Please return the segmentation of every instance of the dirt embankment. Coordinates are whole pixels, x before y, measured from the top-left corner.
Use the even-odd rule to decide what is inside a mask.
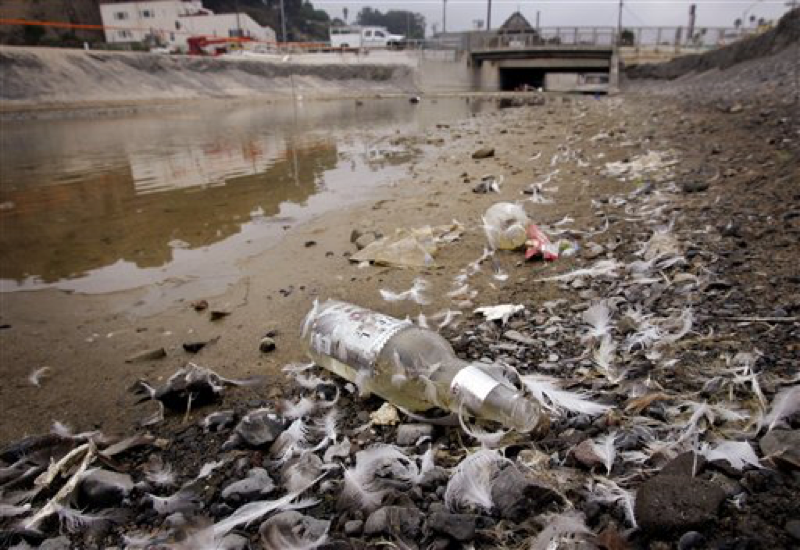
[[[373,65],[299,65],[277,59],[273,61],[159,55],[146,53],[104,52],[40,48],[4,47],[0,50],[0,98],[6,111],[45,106],[76,106],[103,103],[130,103],[210,98],[268,97],[277,98],[295,93],[310,97],[349,96],[414,90],[411,69],[401,66]]]
[[[784,16],[775,28],[764,33],[711,52],[703,54],[680,57],[666,63],[658,64],[648,64],[631,67],[626,72],[627,78],[640,79],[675,79],[691,73],[699,73],[716,69],[724,70],[744,62],[778,54],[791,47],[797,48],[800,41],[800,9],[795,9]],[[795,52],[795,62],[800,62]]]

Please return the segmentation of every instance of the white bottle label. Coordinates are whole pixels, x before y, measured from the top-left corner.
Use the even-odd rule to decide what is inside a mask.
[[[358,370],[372,370],[379,354],[389,339],[402,329],[412,325],[411,321],[403,321],[343,302],[329,301],[322,305],[322,309],[316,316],[311,324],[310,347],[318,353],[332,357]]]
[[[458,372],[451,382],[451,391],[454,396],[469,409],[474,412],[479,411],[484,401],[491,391],[502,384],[478,367],[473,365],[469,365]]]

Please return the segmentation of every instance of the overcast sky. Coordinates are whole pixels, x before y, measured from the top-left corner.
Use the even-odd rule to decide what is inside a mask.
[[[623,24],[627,26],[686,26],[688,19],[689,6],[693,3],[697,4],[697,26],[732,26],[734,21],[745,13],[768,19],[776,19],[788,10],[789,0],[742,1],[734,0],[624,0]],[[536,12],[540,11],[540,26],[616,26],[619,1],[615,0],[492,0],[492,27],[498,26],[513,12],[519,10],[535,26]],[[422,13],[426,17],[429,35],[432,23],[436,23],[440,31],[442,22],[442,0],[411,0],[401,1],[383,0],[357,1],[313,0],[315,7],[324,9],[333,17],[342,17],[342,8],[346,6],[349,10],[349,22],[354,22],[355,16],[362,7],[368,6],[385,11],[392,9],[406,9]],[[487,13],[487,0],[447,0],[447,27],[449,31],[465,30],[473,27],[473,21],[477,19],[485,20]]]

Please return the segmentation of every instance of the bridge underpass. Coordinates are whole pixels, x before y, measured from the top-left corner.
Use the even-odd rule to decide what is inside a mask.
[[[509,91],[533,88],[541,88],[547,91],[605,93],[616,90],[618,83],[618,62],[614,47],[549,45],[520,48],[497,48],[477,50],[470,52],[470,61],[474,71],[478,74],[481,88]]]

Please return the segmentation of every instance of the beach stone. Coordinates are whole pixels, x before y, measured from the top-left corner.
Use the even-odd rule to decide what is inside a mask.
[[[775,461],[796,468],[800,468],[800,430],[772,430],[759,440],[760,449],[765,456],[769,456]]]
[[[247,550],[249,547],[249,540],[244,536],[233,533],[227,535],[221,539],[219,543],[219,547],[228,550]]]
[[[265,337],[260,340],[259,346],[259,350],[263,353],[268,353],[274,351],[276,348],[276,343],[274,339],[270,337]]]
[[[259,531],[261,537],[267,540],[281,540],[282,537],[290,538],[294,535],[299,535],[303,539],[309,541],[317,540],[327,533],[330,527],[330,521],[317,519],[310,516],[304,515],[296,511],[284,511],[268,519],[261,524]]]
[[[275,489],[275,485],[273,481],[266,470],[262,468],[253,468],[248,473],[246,478],[232,483],[225,487],[221,494],[222,498],[229,499],[236,497],[245,499],[249,499],[259,495],[265,494]]]
[[[592,468],[596,466],[602,466],[604,463],[603,459],[597,454],[593,441],[590,439],[586,439],[572,449],[572,454],[576,461],[589,468]]]
[[[365,248],[377,240],[375,233],[370,232],[360,235],[354,242],[357,249],[361,250]]]
[[[785,523],[785,529],[790,536],[796,541],[800,541],[800,520],[791,520]]]
[[[416,508],[397,506],[387,506],[377,510],[370,515],[365,523],[364,530],[364,535],[395,534],[401,534],[406,538],[415,540],[420,536],[423,517],[423,513]]]
[[[689,531],[681,536],[678,542],[678,550],[691,550],[702,547],[705,543],[706,539],[702,534],[696,531]]]
[[[132,355],[125,359],[125,363],[131,363],[148,361],[161,359],[167,356],[167,354],[164,347],[157,348],[138,352]]]
[[[433,433],[433,426],[428,424],[403,424],[398,427],[396,438],[396,443],[402,446],[413,445],[421,438],[426,436],[430,437]]]
[[[714,483],[696,478],[684,476],[659,474],[644,483],[638,490],[634,508],[635,517],[642,531],[654,533],[680,533],[702,527],[716,520],[721,503],[725,500],[725,492]]]
[[[130,493],[134,486],[131,476],[107,470],[99,469],[93,471],[80,482],[79,493],[81,502],[85,507],[100,508],[105,508],[119,505]]]
[[[235,429],[236,434],[247,444],[252,447],[259,447],[266,444],[271,443],[284,431],[284,424],[272,411],[265,409],[260,409],[247,414],[238,424]]]
[[[666,464],[659,473],[659,475],[680,476],[691,477],[701,473],[707,461],[702,455],[697,455],[689,450],[679,455]]]
[[[476,522],[476,516],[469,514],[453,514],[445,512],[435,512],[427,517],[427,528],[433,532],[445,534],[459,541],[464,542],[472,540],[475,536]]]
[[[477,150],[473,152],[472,157],[474,159],[483,159],[493,157],[495,156],[495,149],[491,147],[485,147]]]
[[[58,537],[44,540],[38,548],[41,550],[69,550],[72,548],[71,543],[69,538],[65,536],[60,536]]]
[[[706,191],[709,187],[709,183],[704,181],[693,180],[684,182],[680,185],[684,193],[694,193]]]
[[[363,520],[349,520],[344,525],[344,531],[346,535],[351,536],[357,536],[361,534],[363,530],[364,524]]]
[[[400,420],[398,412],[394,406],[387,402],[385,402],[377,411],[371,413],[369,417],[373,424],[379,426],[395,425],[399,424]]]
[[[527,478],[516,466],[510,466],[499,472],[492,484],[491,495],[496,509],[503,518],[518,522],[534,514],[540,514],[550,505],[554,503],[563,504],[563,499],[556,491],[542,484],[536,483]]]

